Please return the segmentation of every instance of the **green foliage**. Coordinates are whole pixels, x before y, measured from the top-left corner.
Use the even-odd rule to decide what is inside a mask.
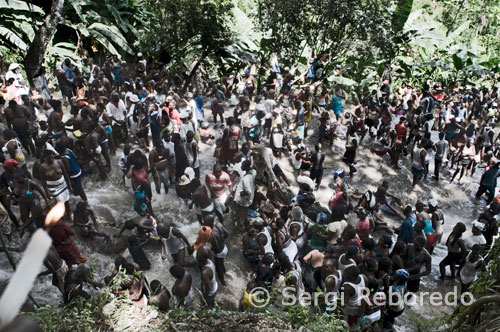
[[[273,51],[285,57],[298,59],[306,48],[310,48],[315,55],[327,51],[332,59],[340,59],[344,54],[362,47],[368,48],[374,54],[387,54],[392,53],[392,39],[389,34],[391,30],[391,13],[387,10],[392,2],[388,0],[370,1],[366,0],[352,1],[331,1],[327,0],[313,1],[291,0],[258,0],[257,19],[259,29],[273,41],[271,47]]]
[[[171,59],[180,60],[191,54],[204,55],[220,53],[224,47],[231,44],[231,32],[228,24],[232,17],[233,3],[229,0],[146,0],[144,4],[149,12],[154,12],[154,15],[150,16],[145,24],[148,28],[141,31],[141,48],[151,55],[157,55],[162,51],[167,52]]]
[[[136,42],[138,34],[138,28],[142,23],[147,14],[138,2],[131,0],[122,1],[120,0],[71,0],[65,8],[63,15],[63,24],[73,29],[78,39],[76,43],[78,53],[82,53],[90,51],[99,51],[99,47],[110,53],[117,56],[134,53],[131,46]]]
[[[403,31],[404,27],[409,16],[412,10],[413,2],[413,0],[398,0],[396,3],[396,8],[395,8],[392,20],[392,25],[393,31],[398,32]]]
[[[0,45],[8,47],[19,54],[27,50],[28,44],[33,40],[35,33],[35,29],[37,25],[41,24],[41,17],[44,13],[42,9],[39,7],[20,0],[0,0],[0,16],[2,19],[0,22]]]

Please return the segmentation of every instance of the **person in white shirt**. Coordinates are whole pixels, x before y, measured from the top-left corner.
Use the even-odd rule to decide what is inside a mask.
[[[237,209],[236,213],[237,215],[237,225],[239,229],[243,231],[244,229],[245,222],[248,211],[248,207],[252,204],[255,192],[255,183],[256,171],[252,167],[250,160],[244,160],[241,167],[245,174],[240,181],[236,190],[235,195],[234,202],[236,203]]]
[[[484,223],[477,221],[472,222],[472,227],[471,231],[467,231],[463,236],[466,248],[469,250],[471,250],[473,246],[477,244],[480,246],[482,252],[484,249],[486,244],[486,240],[482,233],[485,227]]]
[[[125,116],[127,112],[125,104],[120,98],[119,94],[115,92],[116,93],[112,93],[110,102],[106,105],[106,112],[113,122],[113,126],[115,123],[122,124],[125,119]]]
[[[463,266],[460,272],[459,276],[461,284],[461,293],[466,292],[471,283],[474,282],[479,272],[485,269],[485,265],[484,260],[481,256],[481,249],[479,245],[474,245],[471,250],[467,255]]]

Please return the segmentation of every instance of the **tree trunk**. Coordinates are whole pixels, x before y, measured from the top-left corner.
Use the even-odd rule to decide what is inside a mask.
[[[206,51],[204,52],[203,52],[200,58],[196,63],[190,72],[188,76],[185,81],[185,83],[182,90],[183,92],[186,91],[187,88],[195,74],[198,69],[204,60],[209,54],[210,53]],[[201,93],[201,91],[198,92]]]
[[[64,0],[53,0],[51,11],[46,17],[43,24],[37,31],[24,59],[24,65],[31,88],[38,90],[45,98],[50,98],[50,94],[43,66],[46,50],[55,32],[58,25],[62,18],[62,12],[64,4]]]

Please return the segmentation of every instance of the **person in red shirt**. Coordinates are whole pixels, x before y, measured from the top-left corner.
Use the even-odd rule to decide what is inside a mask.
[[[228,209],[225,204],[228,198],[232,197],[232,183],[230,177],[227,173],[223,171],[221,165],[217,163],[214,166],[213,170],[208,172],[205,178],[205,182],[211,194],[211,197],[215,207],[215,212],[222,224],[223,221],[223,214],[228,212]]]
[[[234,117],[228,117],[227,122],[228,128],[225,129],[223,135],[222,139],[221,156],[220,158],[221,162],[225,163],[233,160],[234,155],[238,152],[238,144],[240,133],[240,128],[236,125],[236,121]]]
[[[393,146],[391,150],[391,155],[393,166],[397,169],[399,169],[398,163],[400,155],[403,149],[406,144],[406,141],[408,129],[405,124],[406,122],[406,117],[402,116],[399,122],[395,127],[395,134]]]

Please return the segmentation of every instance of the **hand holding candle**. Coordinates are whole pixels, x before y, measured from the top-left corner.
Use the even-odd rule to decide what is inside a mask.
[[[0,329],[8,324],[15,318],[28,295],[40,270],[48,251],[52,244],[52,240],[47,232],[42,229],[38,229],[33,235],[16,270],[2,296],[0,300]],[[64,203],[58,202],[49,212],[45,220],[45,228],[58,221],[64,216],[65,208]]]

